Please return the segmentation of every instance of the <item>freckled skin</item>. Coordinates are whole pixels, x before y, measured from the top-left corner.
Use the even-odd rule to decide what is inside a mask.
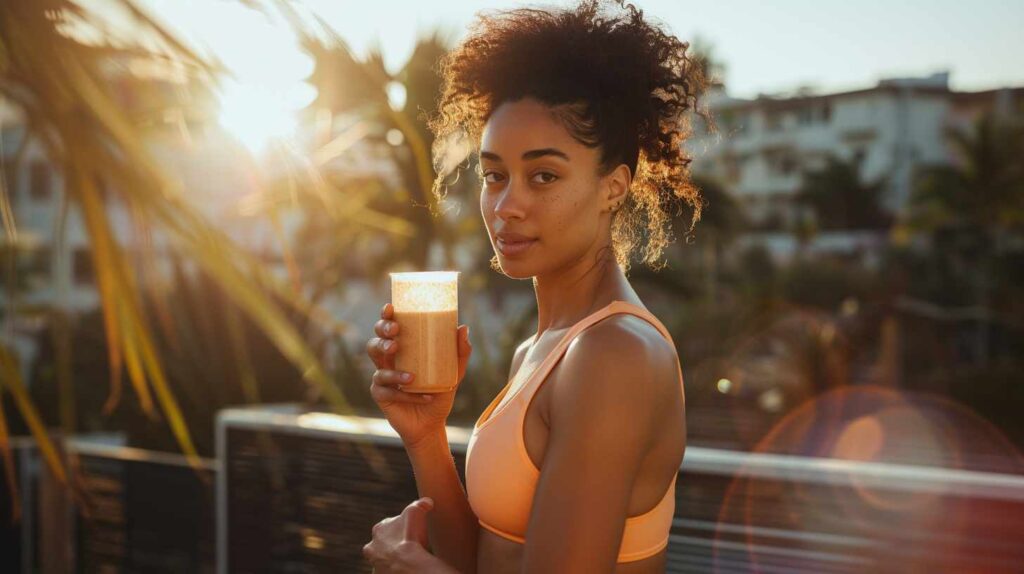
[[[568,267],[607,244],[610,232],[608,214],[601,212],[607,202],[607,179],[599,175],[599,149],[586,147],[574,139],[548,107],[531,98],[500,105],[489,119],[482,134],[480,149],[496,153],[502,161],[481,158],[481,171],[485,177],[480,199],[482,215],[503,272],[511,278],[530,278]],[[503,258],[497,247],[494,235],[499,229],[539,238],[527,258]],[[555,148],[567,153],[569,161],[551,155],[525,161],[521,156],[525,150]]]

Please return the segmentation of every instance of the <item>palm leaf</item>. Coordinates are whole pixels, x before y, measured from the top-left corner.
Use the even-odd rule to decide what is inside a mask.
[[[154,222],[174,239],[174,248],[195,258],[269,335],[271,340],[299,365],[307,380],[322,389],[335,407],[344,411],[348,407],[310,351],[278,307],[278,301],[311,315],[317,314],[313,306],[271,276],[184,202],[173,185],[150,157],[132,118],[113,98],[95,57],[97,52],[60,35],[38,5],[20,0],[0,11],[5,76],[0,77],[0,90],[22,108],[53,163],[65,166],[69,176],[75,171],[78,184],[70,190],[82,210],[89,233],[111,364],[111,396],[103,409],[109,412],[116,406],[120,395],[120,370],[123,362],[144,411],[153,413],[153,392],[185,454],[195,453],[176,402],[167,384],[151,331],[142,312],[138,288],[127,269],[132,269],[118,246],[90,180],[97,175],[110,183],[145,220]],[[169,46],[159,57],[173,54],[207,72],[213,70],[157,27],[130,2],[124,2],[130,12]],[[52,0],[46,6],[74,8],[81,18],[89,14],[66,2]],[[166,317],[161,318],[158,304],[158,317],[167,331]],[[267,291],[277,299],[269,300]]]
[[[17,358],[6,347],[0,347],[0,382],[11,394],[20,413],[36,442],[37,447],[55,477],[62,483],[66,483],[66,474],[64,465],[53,444],[39,415],[28,394],[22,381],[17,363]],[[5,452],[9,450],[4,447]],[[5,441],[4,446],[8,446]]]
[[[0,454],[2,454],[4,461],[5,478],[11,503],[11,522],[14,523],[20,520],[21,510],[20,503],[17,493],[17,482],[14,464],[10,442],[9,428],[6,419],[3,403],[3,395],[4,387],[0,384]]]
[[[114,408],[120,393],[119,386],[120,355],[114,349],[123,344],[129,378],[139,398],[142,409],[148,416],[153,414],[153,400],[145,379],[138,352],[139,342],[128,324],[126,294],[130,300],[135,297],[124,292],[125,287],[119,279],[119,266],[124,264],[109,228],[105,213],[90,179],[76,173],[79,186],[78,197],[85,224],[92,241],[91,252],[103,307],[112,380],[111,393],[105,408],[108,412]]]

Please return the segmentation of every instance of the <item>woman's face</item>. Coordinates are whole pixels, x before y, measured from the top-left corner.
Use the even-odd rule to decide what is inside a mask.
[[[599,149],[586,147],[574,139],[549,107],[533,99],[502,103],[491,115],[483,128],[480,150],[480,169],[483,181],[480,199],[481,212],[502,272],[511,278],[527,278],[563,270],[583,261],[592,264],[589,254],[595,254],[610,239],[610,214],[601,212],[609,204],[606,180],[599,175]]]

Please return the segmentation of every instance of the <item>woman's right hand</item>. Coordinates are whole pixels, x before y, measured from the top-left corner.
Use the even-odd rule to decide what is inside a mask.
[[[458,369],[456,389],[441,393],[412,393],[401,390],[401,385],[412,385],[416,375],[395,370],[395,357],[400,341],[394,338],[400,335],[398,323],[394,319],[393,306],[389,303],[382,308],[381,318],[374,326],[375,336],[367,342],[367,352],[377,368],[372,377],[371,396],[378,405],[391,425],[402,439],[406,447],[411,447],[434,432],[444,428],[453,405],[455,395],[464,376],[472,348],[469,342],[467,325],[460,325],[456,331],[458,355]],[[409,379],[402,379],[402,375],[408,375]]]

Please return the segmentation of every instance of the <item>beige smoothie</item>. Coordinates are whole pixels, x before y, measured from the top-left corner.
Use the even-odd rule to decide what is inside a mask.
[[[421,393],[437,393],[451,391],[456,386],[458,365],[457,344],[458,314],[456,309],[432,311],[434,310],[399,311],[396,307],[394,317],[399,325],[399,332],[397,336],[398,350],[396,357],[396,370],[414,373],[415,377],[412,384],[402,386],[403,391]]]

